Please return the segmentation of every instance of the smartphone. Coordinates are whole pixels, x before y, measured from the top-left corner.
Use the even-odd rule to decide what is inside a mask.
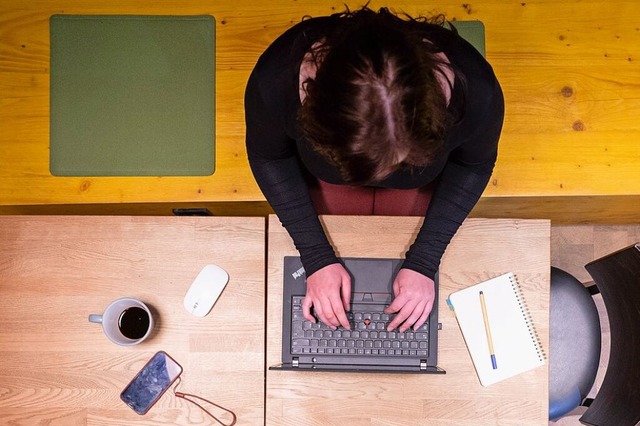
[[[123,401],[139,415],[144,415],[155,404],[168,388],[172,385],[182,372],[182,367],[164,351],[159,351],[151,358],[126,387],[122,392],[120,396]]]

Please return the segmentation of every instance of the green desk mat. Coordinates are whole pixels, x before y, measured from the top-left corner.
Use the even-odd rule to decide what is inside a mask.
[[[215,170],[215,22],[212,16],[55,15],[50,18],[51,51],[50,110],[50,171],[54,176],[210,176]]]
[[[446,24],[449,28],[453,26],[461,37],[474,46],[483,57],[486,57],[485,36],[485,31],[484,24],[480,21],[453,21]]]

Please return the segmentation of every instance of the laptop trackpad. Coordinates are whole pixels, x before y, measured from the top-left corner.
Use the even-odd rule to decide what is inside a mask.
[[[352,291],[352,299],[354,303],[362,302],[365,303],[390,303],[392,299],[392,284],[395,277],[394,264],[393,260],[386,260],[376,259],[368,260],[358,259],[356,260],[344,259],[346,269],[351,273],[353,290]]]

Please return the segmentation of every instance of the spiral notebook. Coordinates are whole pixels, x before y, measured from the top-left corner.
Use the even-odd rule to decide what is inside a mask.
[[[455,314],[481,384],[487,386],[533,369],[545,363],[545,357],[514,273],[507,273],[450,294],[447,302]],[[484,300],[484,316],[480,293],[482,292]],[[492,343],[493,353],[490,349]],[[492,354],[495,364],[492,362]]]

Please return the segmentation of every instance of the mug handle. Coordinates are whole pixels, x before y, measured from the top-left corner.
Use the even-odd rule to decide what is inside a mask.
[[[103,319],[103,316],[98,314],[90,314],[88,318],[88,321],[94,323],[102,323]]]

